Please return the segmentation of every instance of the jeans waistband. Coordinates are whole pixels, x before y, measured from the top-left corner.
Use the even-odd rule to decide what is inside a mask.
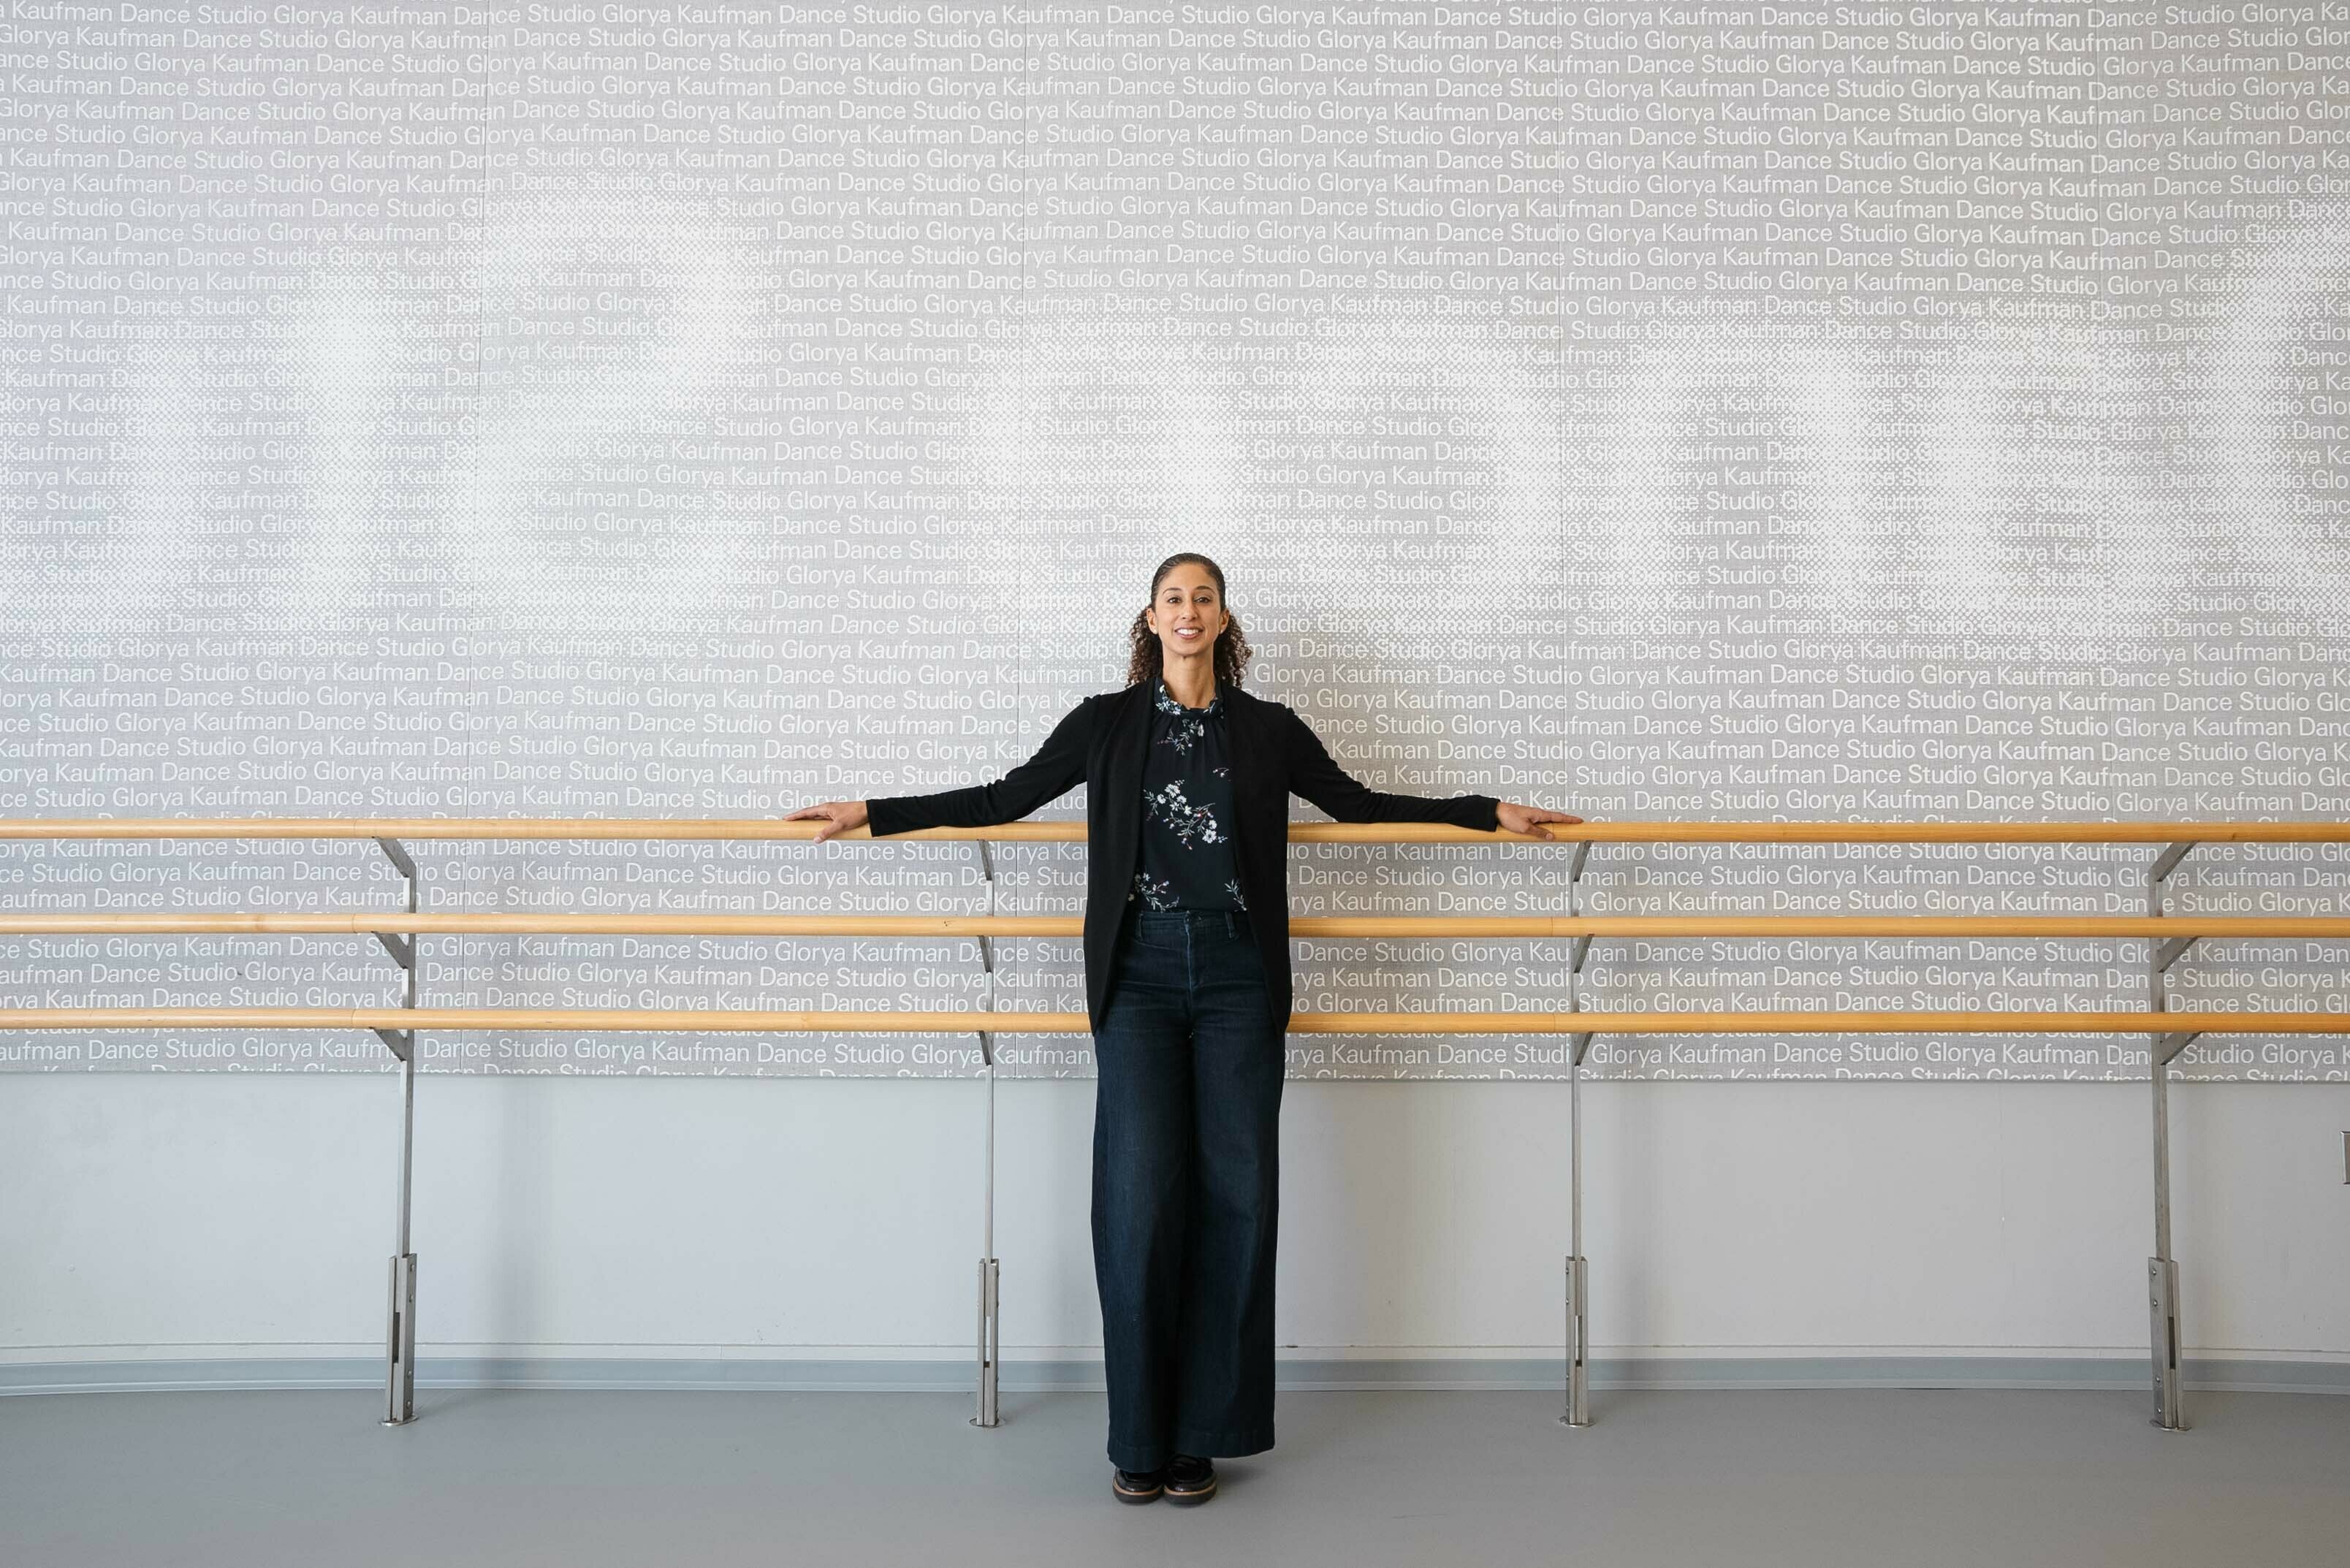
[[[1138,909],[1133,912],[1133,929],[1169,932],[1190,929],[1206,932],[1219,930],[1229,938],[1253,934],[1247,911],[1179,909],[1161,910]]]

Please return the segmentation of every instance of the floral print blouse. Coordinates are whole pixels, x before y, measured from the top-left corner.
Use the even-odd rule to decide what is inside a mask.
[[[1151,909],[1246,909],[1238,881],[1231,829],[1233,815],[1224,706],[1221,691],[1204,709],[1187,708],[1175,700],[1162,678],[1159,678],[1143,775],[1144,807],[1139,866],[1128,900]]]

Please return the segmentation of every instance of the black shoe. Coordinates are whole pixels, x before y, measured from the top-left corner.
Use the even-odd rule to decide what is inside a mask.
[[[1113,1491],[1121,1502],[1139,1504],[1154,1501],[1161,1495],[1166,1470],[1160,1469],[1140,1472],[1135,1472],[1115,1468],[1113,1478]]]
[[[1164,1473],[1164,1490],[1170,1503],[1192,1504],[1207,1501],[1216,1491],[1217,1480],[1211,1459],[1178,1454]]]

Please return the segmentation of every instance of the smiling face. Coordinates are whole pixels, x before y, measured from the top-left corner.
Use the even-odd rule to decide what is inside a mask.
[[[1173,670],[1185,659],[1209,659],[1215,642],[1230,620],[1213,577],[1197,562],[1183,562],[1171,568],[1158,585],[1148,615],[1148,625],[1162,644],[1164,669]],[[1212,663],[1199,665],[1201,670],[1212,670]]]

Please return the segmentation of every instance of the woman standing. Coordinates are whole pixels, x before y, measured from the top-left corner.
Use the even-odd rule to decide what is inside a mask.
[[[828,819],[818,841],[868,825],[875,837],[931,826],[987,826],[1020,819],[1082,782],[1088,785],[1088,891],[1083,933],[1088,1009],[1097,1065],[1091,1223],[1104,1333],[1114,1493],[1123,1501],[1205,1501],[1216,1489],[1211,1457],[1253,1455],[1274,1446],[1274,1292],[1278,1189],[1278,1121],[1293,988],[1286,898],[1287,799],[1294,791],[1343,822],[1431,821],[1548,837],[1541,824],[1582,818],[1476,794],[1438,799],[1371,791],[1340,769],[1295,711],[1240,689],[1250,647],[1225,603],[1223,573],[1203,555],[1179,554],[1159,566],[1134,626],[1128,688],[1084,699],[1033,756],[995,783],[922,795],[824,803],[790,815]]]

